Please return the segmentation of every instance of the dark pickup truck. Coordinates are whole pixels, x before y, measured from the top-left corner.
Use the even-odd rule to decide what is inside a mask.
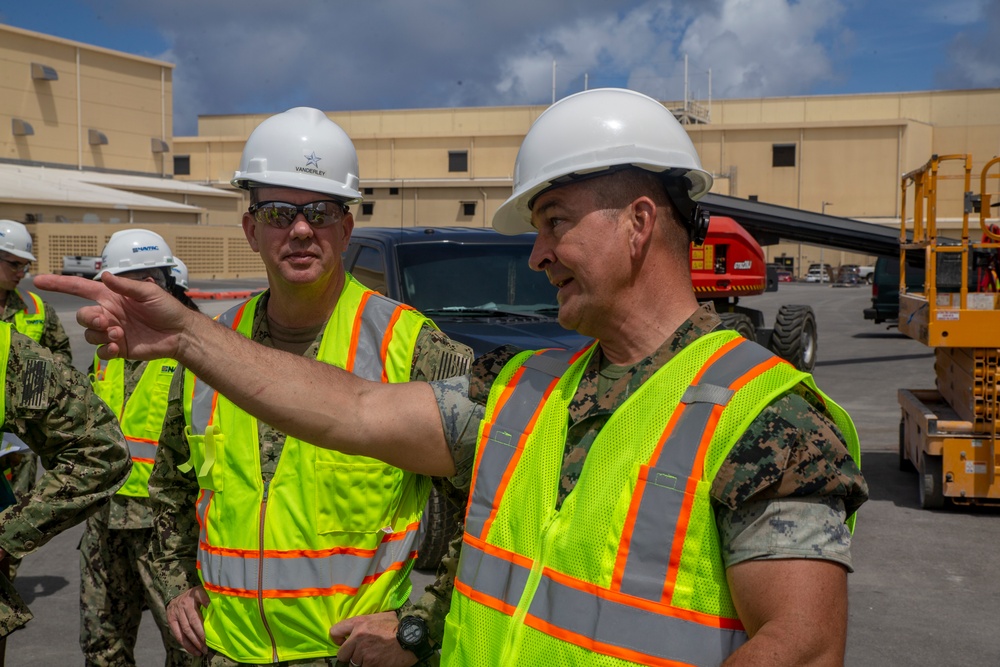
[[[414,307],[429,317],[452,339],[470,346],[477,357],[504,344],[512,344],[524,349],[581,347],[591,340],[559,326],[557,318],[556,290],[543,273],[531,270],[528,261],[535,234],[507,236],[482,228],[355,228],[344,258],[345,267],[359,281],[391,298]],[[435,568],[458,527],[447,519],[453,513],[440,495],[433,492],[428,506],[426,535],[416,566],[421,569]]]

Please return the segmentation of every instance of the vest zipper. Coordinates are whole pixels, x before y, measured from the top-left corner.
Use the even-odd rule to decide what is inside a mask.
[[[261,504],[259,527],[258,535],[259,541],[258,568],[258,585],[257,598],[259,611],[263,625],[268,635],[272,648],[272,662],[276,663],[279,661],[276,643],[265,613],[263,595],[264,547],[264,534],[265,518],[267,506],[268,490],[268,483],[262,479],[263,485],[263,496]]]
[[[523,593],[516,609],[511,618],[507,641],[501,658],[497,664],[503,665],[518,664],[522,637],[524,629],[524,620],[527,614],[541,578],[544,565],[547,561],[547,556],[554,535],[550,530],[559,514],[558,510],[554,510],[544,522],[540,534],[540,548],[527,579]]]

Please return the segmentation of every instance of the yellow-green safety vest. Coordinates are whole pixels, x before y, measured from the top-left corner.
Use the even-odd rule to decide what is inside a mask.
[[[200,528],[198,559],[200,576],[212,602],[204,611],[205,642],[213,649],[238,662],[263,663],[333,656],[337,651],[328,634],[331,625],[350,617],[395,609],[408,599],[411,589],[409,574],[416,556],[422,514],[430,489],[430,480],[366,457],[346,455],[287,437],[273,478],[266,488],[262,481],[257,421],[187,371],[185,378],[185,410],[192,461],[201,489],[196,509]],[[317,356],[318,360],[340,367],[367,379],[395,383],[408,381],[418,332],[430,321],[415,311],[366,288],[349,276],[326,327]],[[259,296],[219,317],[219,321],[249,338]],[[282,368],[274,368],[274,382],[281,382]],[[330,405],[329,410],[351,410],[354,406]]]
[[[36,342],[40,342],[44,331],[45,315],[45,308],[44,303],[38,295],[32,292],[22,292],[18,289],[17,294],[26,305],[25,309],[16,312],[14,318],[14,325],[17,331],[31,338]]]
[[[442,665],[717,665],[748,639],[729,592],[709,493],[714,477],[729,451],[764,407],[801,381],[822,399],[857,462],[861,459],[857,436],[849,415],[816,388],[810,376],[732,331],[707,334],[683,349],[615,410],[591,447],[578,482],[559,510],[555,509],[567,431],[567,411],[593,350],[525,352],[508,363],[493,384],[480,430],[461,557],[442,652]]]
[[[176,361],[169,359],[159,359],[146,362],[140,379],[128,401],[124,400],[125,383],[124,374],[125,363],[123,359],[102,360],[95,355],[92,383],[95,392],[110,408],[117,418],[125,438],[133,464],[127,482],[117,491],[118,495],[133,497],[149,497],[148,482],[153,466],[167,408],[169,389],[176,366]]]

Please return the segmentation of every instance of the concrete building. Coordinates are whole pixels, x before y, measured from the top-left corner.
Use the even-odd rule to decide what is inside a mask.
[[[43,240],[40,270],[58,270],[58,259],[90,234],[94,240],[87,248],[99,248],[114,229],[128,223],[156,226],[196,277],[250,275],[263,270],[236,225],[247,201],[229,185],[247,136],[269,114],[200,116],[195,137],[171,137],[172,65],[0,25],[0,216],[26,221],[38,235],[65,230],[59,250],[48,255]],[[925,163],[932,154],[972,153],[975,179],[985,161],[1000,153],[1000,89],[718,100],[694,110],[690,102],[665,102],[685,123],[707,169],[715,175],[715,193],[899,227],[900,175]],[[360,226],[488,226],[494,212],[511,192],[513,164],[522,138],[546,105],[501,107],[327,112],[350,135],[358,150],[365,201],[354,209]],[[784,242],[766,248],[769,259],[793,264],[800,276],[810,263],[870,263],[873,257]],[[939,195],[940,216],[960,215],[964,186],[959,180],[944,180]]]

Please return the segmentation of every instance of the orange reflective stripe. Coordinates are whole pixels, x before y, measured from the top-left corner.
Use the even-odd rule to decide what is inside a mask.
[[[361,332],[361,323],[362,319],[368,299],[375,293],[371,291],[366,291],[361,297],[359,306],[356,312],[352,329],[349,351],[344,368],[349,372],[353,372],[356,359],[358,345]]]
[[[392,338],[392,334],[395,325],[405,310],[414,310],[413,308],[404,304],[399,304],[393,313],[387,326],[386,327],[381,346],[379,357],[384,360],[388,358],[388,349]],[[381,380],[384,384],[388,382],[388,372],[387,365],[383,364],[382,376]]]

